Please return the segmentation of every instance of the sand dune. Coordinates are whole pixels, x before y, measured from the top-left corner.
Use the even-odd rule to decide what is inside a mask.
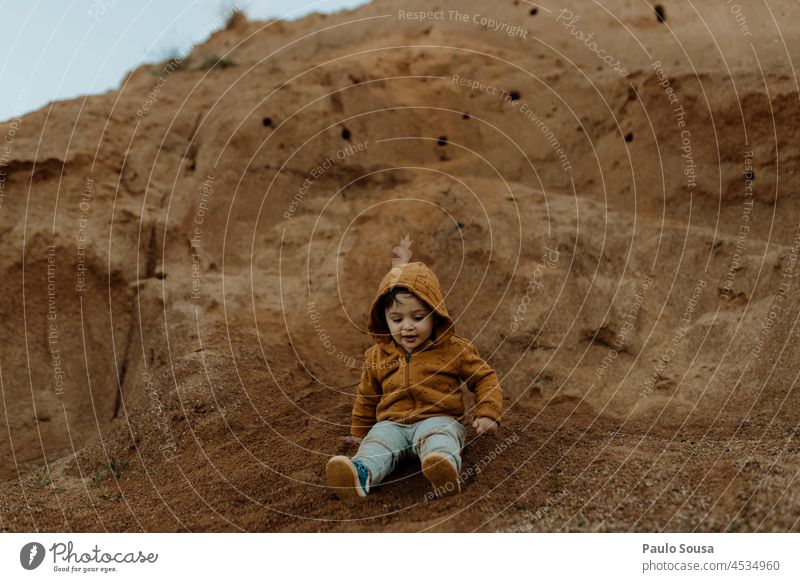
[[[615,0],[565,11],[553,4],[463,2],[376,2],[358,9],[291,22],[233,20],[184,59],[140,66],[108,94],[63,101],[0,125],[7,144],[0,202],[0,378],[2,382],[0,524],[6,531],[556,531],[798,531],[798,333],[800,232],[798,146],[797,4],[783,1],[733,11],[721,2],[663,3],[663,23],[646,3]],[[409,466],[357,506],[344,506],[325,485],[324,464],[329,455],[355,452],[343,442],[364,349],[368,303],[405,237],[414,260],[425,261],[441,279],[459,334],[469,337],[502,377],[507,415],[497,438],[470,436],[463,462],[471,469],[460,497],[430,502],[419,467]]]

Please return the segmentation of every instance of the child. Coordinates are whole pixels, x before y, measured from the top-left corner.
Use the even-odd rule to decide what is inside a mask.
[[[502,392],[496,373],[479,355],[470,340],[454,334],[453,321],[446,310],[439,282],[431,270],[421,262],[397,265],[383,278],[371,306],[368,330],[376,343],[365,352],[365,360],[352,416],[350,441],[361,444],[355,457],[337,456],[330,459],[326,468],[328,482],[341,499],[347,500],[365,497],[371,486],[380,482],[400,463],[415,456],[421,459],[422,472],[432,484],[437,495],[460,493],[461,451],[465,443],[466,430],[460,421],[464,419],[465,411],[460,385],[463,380],[477,396],[474,426],[479,434],[495,432],[501,415]]]

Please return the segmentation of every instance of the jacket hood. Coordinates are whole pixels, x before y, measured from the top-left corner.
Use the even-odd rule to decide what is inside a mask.
[[[431,339],[435,343],[441,343],[454,334],[454,323],[446,308],[440,284],[434,273],[423,262],[412,262],[395,266],[385,275],[379,285],[371,306],[368,329],[376,343],[387,345],[393,342],[384,314],[381,309],[381,300],[390,290],[396,287],[404,288],[412,292],[428,305],[437,314]]]

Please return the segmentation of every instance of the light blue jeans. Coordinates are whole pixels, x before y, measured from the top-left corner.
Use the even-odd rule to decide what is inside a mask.
[[[440,416],[422,420],[412,424],[404,424],[386,420],[377,422],[363,439],[356,455],[353,459],[361,461],[370,471],[372,484],[378,484],[395,469],[398,464],[416,456],[421,459],[433,452],[445,453],[451,457],[459,473],[461,469],[461,451],[465,443],[466,431],[463,425],[453,418]]]

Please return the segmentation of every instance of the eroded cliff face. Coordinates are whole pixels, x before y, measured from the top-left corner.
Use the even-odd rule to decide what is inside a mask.
[[[797,369],[798,129],[797,46],[783,28],[800,16],[798,5],[782,1],[741,18],[719,2],[667,5],[661,22],[647,5],[619,1],[568,10],[519,2],[404,3],[379,0],[356,10],[290,22],[234,19],[185,58],[139,67],[109,94],[64,101],[4,124],[0,209],[0,376],[3,396],[0,510],[7,530],[504,530],[603,529],[796,530],[797,402],[793,370]],[[472,471],[460,498],[425,504],[425,479],[412,467],[357,508],[344,508],[325,487],[323,466],[328,455],[352,451],[342,444],[365,347],[367,310],[375,287],[394,259],[410,255],[438,273],[459,334],[470,337],[502,377],[507,415],[498,441],[470,440],[463,458]]]

